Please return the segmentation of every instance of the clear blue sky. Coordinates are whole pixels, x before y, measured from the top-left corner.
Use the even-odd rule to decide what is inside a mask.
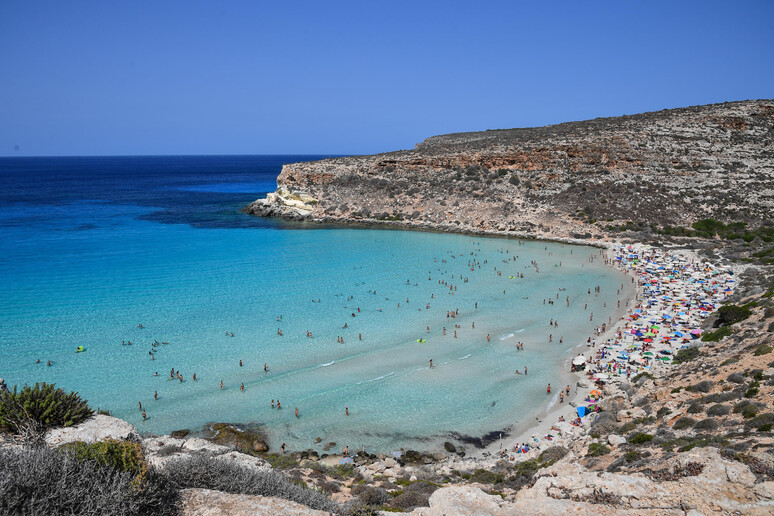
[[[3,0],[0,9],[0,156],[51,155],[370,153],[409,148],[431,135],[495,128],[523,127],[716,102],[774,97],[774,1],[503,1],[309,1],[62,1]]]

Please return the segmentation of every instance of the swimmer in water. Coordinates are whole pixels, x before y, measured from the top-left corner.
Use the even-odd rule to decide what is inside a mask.
[[[224,385],[223,387],[223,382],[221,379],[220,384],[220,389],[223,389]]]
[[[431,358],[429,361],[429,368],[433,369],[431,368],[435,367],[433,365],[433,361]]]

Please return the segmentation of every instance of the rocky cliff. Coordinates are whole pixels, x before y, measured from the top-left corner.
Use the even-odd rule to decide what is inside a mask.
[[[725,222],[745,222],[754,227],[766,221],[774,210],[774,100],[756,100],[674,109],[635,115],[566,123],[544,127],[451,134],[429,138],[409,150],[369,156],[348,157],[285,165],[277,180],[279,190],[245,208],[248,213],[302,220],[377,223],[445,230],[518,234],[522,236],[600,238],[615,232],[676,226],[685,227],[698,220],[710,218]]]

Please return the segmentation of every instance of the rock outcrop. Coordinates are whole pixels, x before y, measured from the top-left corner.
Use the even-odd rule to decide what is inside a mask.
[[[669,481],[658,481],[641,474],[629,475],[589,471],[579,464],[574,457],[569,457],[554,466],[540,471],[533,485],[518,492],[514,501],[505,501],[499,496],[491,496],[475,486],[455,486],[438,489],[429,498],[429,507],[416,508],[410,513],[414,516],[442,516],[447,514],[489,516],[524,514],[552,516],[558,514],[601,515],[672,515],[721,513],[758,515],[771,514],[774,509],[774,482],[756,483],[756,478],[745,465],[722,458],[716,448],[705,448],[680,455],[664,464],[673,470],[684,470],[693,464],[701,465],[701,473]]]
[[[52,429],[45,435],[45,441],[50,447],[79,441],[91,443],[107,439],[124,440],[139,442],[140,438],[136,428],[128,422],[108,415],[96,414],[80,424],[70,427]]]
[[[226,493],[204,489],[187,489],[182,492],[181,512],[183,516],[235,516],[258,515],[294,516],[329,516],[327,512],[315,510],[298,503],[278,498]]]
[[[774,100],[757,100],[675,109],[629,116],[574,122],[538,128],[498,130],[431,137],[410,150],[369,156],[347,157],[285,165],[278,178],[278,190],[244,209],[248,213],[299,220],[377,223],[408,227],[540,237],[600,238],[614,230],[689,225],[698,219],[759,223],[770,216],[774,203]]]

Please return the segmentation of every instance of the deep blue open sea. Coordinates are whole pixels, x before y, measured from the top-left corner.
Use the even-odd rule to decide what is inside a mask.
[[[551,403],[544,386],[562,381],[561,363],[612,311],[622,275],[588,259],[599,252],[590,248],[449,234],[294,224],[244,215],[239,209],[274,189],[282,164],[321,158],[317,156],[0,158],[0,376],[10,385],[46,381],[79,393],[91,403],[135,424],[142,432],[163,433],[182,428],[198,429],[210,421],[262,424],[274,448],[286,441],[290,450],[315,447],[315,438],[383,452],[401,446],[427,450],[453,432],[474,437],[515,424]],[[170,378],[170,370],[179,371],[185,381]],[[529,376],[513,374],[528,365]],[[549,319],[559,320],[559,327],[548,327]],[[147,410],[144,422],[138,402]],[[270,406],[278,398],[282,410]]]

